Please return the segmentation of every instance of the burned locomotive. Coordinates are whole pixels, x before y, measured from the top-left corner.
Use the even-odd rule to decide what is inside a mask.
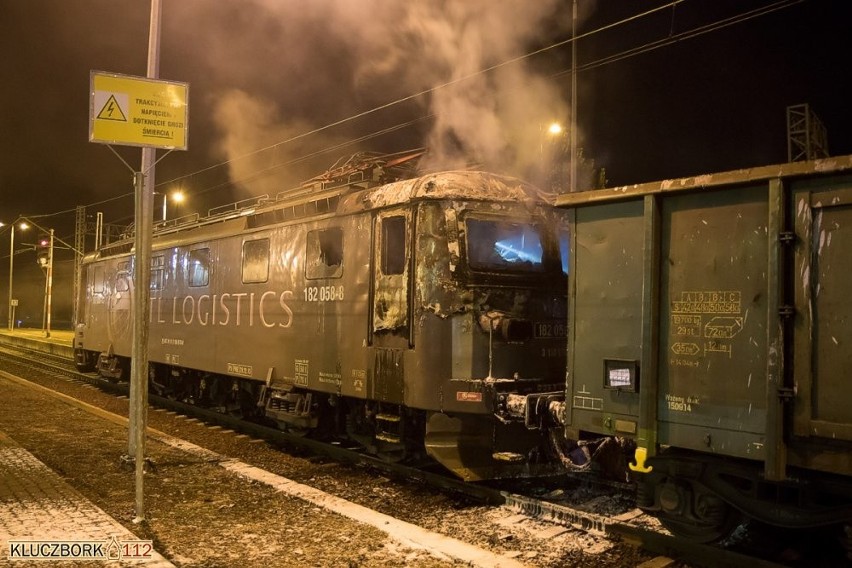
[[[207,217],[156,225],[153,239],[150,282],[149,383],[156,392],[221,410],[269,420],[295,432],[356,440],[371,451],[395,459],[429,456],[465,480],[534,473],[541,464],[546,444],[539,428],[504,413],[506,397],[536,393],[563,394],[566,359],[566,277],[560,245],[560,216],[537,189],[518,180],[481,172],[459,171],[407,178],[399,173],[405,160],[374,157],[352,162],[293,191],[217,211]],[[86,255],[75,342],[77,366],[117,378],[126,376],[132,345],[130,318],[134,257],[130,238]]]

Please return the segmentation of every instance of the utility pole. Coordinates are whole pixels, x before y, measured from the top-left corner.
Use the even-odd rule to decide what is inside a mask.
[[[577,49],[576,29],[577,19],[577,0],[573,0],[572,17],[572,40],[571,44],[572,48],[571,53],[572,60],[571,75],[571,120],[570,133],[569,192],[575,192],[577,189],[577,166],[576,162],[577,154],[576,150],[577,128],[577,59],[576,55]]]
[[[136,221],[135,246],[133,325],[133,338],[131,372],[129,454],[134,457],[135,465],[136,523],[144,521],[144,469],[148,398],[148,332],[150,288],[150,257],[153,226],[152,207],[154,180],[155,148],[143,146],[140,171],[135,174],[135,217]],[[161,0],[152,0],[150,21],[147,78],[156,79],[159,73],[159,57],[161,14]]]
[[[148,336],[149,332],[151,255],[153,224],[153,192],[155,173],[155,149],[186,150],[188,115],[188,84],[158,80],[161,19],[161,0],[151,0],[147,77],[143,79],[94,71],[90,72],[91,95],[90,141],[104,143],[117,155],[134,174],[135,253],[132,258],[132,335],[130,377],[130,402],[128,448],[128,461],[135,463],[136,515],[134,522],[144,522],[144,489],[143,485],[148,398]],[[141,164],[138,172],[111,148],[115,143],[142,146]],[[147,107],[156,107],[158,116],[169,118],[168,127],[153,133],[141,127]],[[134,119],[116,122],[111,115],[119,113]],[[128,106],[131,97],[136,104]]]
[[[79,302],[81,288],[82,266],[81,268],[82,258],[85,251],[86,221],[86,206],[76,206],[76,212],[75,235],[75,248],[73,282],[73,295],[72,299],[73,313],[73,323],[75,327],[79,323]]]
[[[9,268],[9,280],[8,319],[8,327],[9,331],[13,331],[14,317],[13,292],[13,271],[14,249],[14,241],[15,225],[13,222],[10,226],[10,245]]]
[[[53,267],[54,251],[54,229],[50,228],[49,253],[47,267],[47,275],[46,310],[46,324],[45,337],[48,338],[51,336],[51,322],[52,300]]]
[[[826,158],[829,157],[827,135],[827,130],[819,118],[807,103],[787,107],[788,162]]]

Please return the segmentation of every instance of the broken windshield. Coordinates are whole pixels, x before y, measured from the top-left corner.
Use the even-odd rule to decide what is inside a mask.
[[[531,223],[499,220],[468,218],[466,224],[468,263],[472,269],[479,270],[499,270],[529,272],[541,271],[543,267],[542,259],[543,255],[542,240],[539,227]]]

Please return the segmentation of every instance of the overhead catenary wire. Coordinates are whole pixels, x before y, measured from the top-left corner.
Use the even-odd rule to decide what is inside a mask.
[[[577,71],[586,71],[651,51],[675,43],[703,35],[710,32],[715,31],[784,9],[803,2],[807,0],[781,0],[776,3],[758,8],[733,16],[676,34],[671,31],[669,36],[601,58],[583,65],[578,66]],[[560,77],[570,73],[570,69],[555,73],[551,77]]]
[[[589,37],[670,8],[674,11],[677,5],[687,0],[674,0],[668,3],[628,17],[565,40],[557,42],[442,84],[396,100],[319,128],[298,135],[277,143],[210,166],[201,170],[161,182],[158,186],[177,182],[194,176],[270,150],[274,150],[283,145],[370,114],[433,92],[471,79],[481,75]],[[672,27],[668,37],[633,48],[578,66],[577,71],[585,71],[637,55],[674,43],[695,37],[805,2],[805,0],[781,0],[772,4],[761,7],[677,34],[673,34],[674,12],[672,16]],[[272,170],[297,163],[319,155],[345,147],[347,142],[315,151],[295,159],[260,170],[247,177],[222,183],[196,191],[195,194],[201,194],[232,185],[252,181]],[[391,127],[353,140],[352,144],[364,141],[409,126],[417,121],[436,116],[428,115],[415,120]],[[572,72],[568,69],[551,75],[553,79]]]
[[[592,30],[501,62],[466,75],[397,99],[302,133],[276,143],[174,178],[157,183],[155,187],[159,187],[187,179],[234,163],[347,123],[372,114],[458,84],[552,50],[632,22],[670,8],[674,10],[676,6],[688,0],[673,0],[665,4],[599,27]],[[777,2],[686,31],[657,40],[578,66],[577,71],[586,71],[698,36],[805,2],[805,0],[779,0]],[[399,130],[435,116],[430,114],[400,124],[394,125],[348,141],[323,148],[284,162],[256,171],[250,176],[214,185],[192,192],[197,195],[234,185],[252,181],[273,170],[298,163],[320,155]],[[94,207],[132,197],[135,193],[132,191],[91,203],[85,207]],[[44,218],[70,213],[76,209],[68,209],[52,213],[28,216],[38,218]],[[552,74],[554,78],[570,73],[569,69]]]
[[[501,62],[460,77],[400,98],[303,133],[291,137],[287,139],[228,160],[223,161],[192,173],[166,180],[157,184],[158,186],[176,182],[232,163],[301,139],[347,123],[369,115],[432,93],[436,91],[468,81],[473,78],[486,74],[501,68],[524,60],[582,39],[674,6],[688,0],[673,0],[666,4],[609,24],[579,35]]]

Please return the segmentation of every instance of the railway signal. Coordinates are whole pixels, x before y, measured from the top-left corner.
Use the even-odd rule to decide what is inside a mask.
[[[42,267],[47,267],[52,255],[52,248],[51,235],[42,233],[39,237],[36,246],[37,262]]]

